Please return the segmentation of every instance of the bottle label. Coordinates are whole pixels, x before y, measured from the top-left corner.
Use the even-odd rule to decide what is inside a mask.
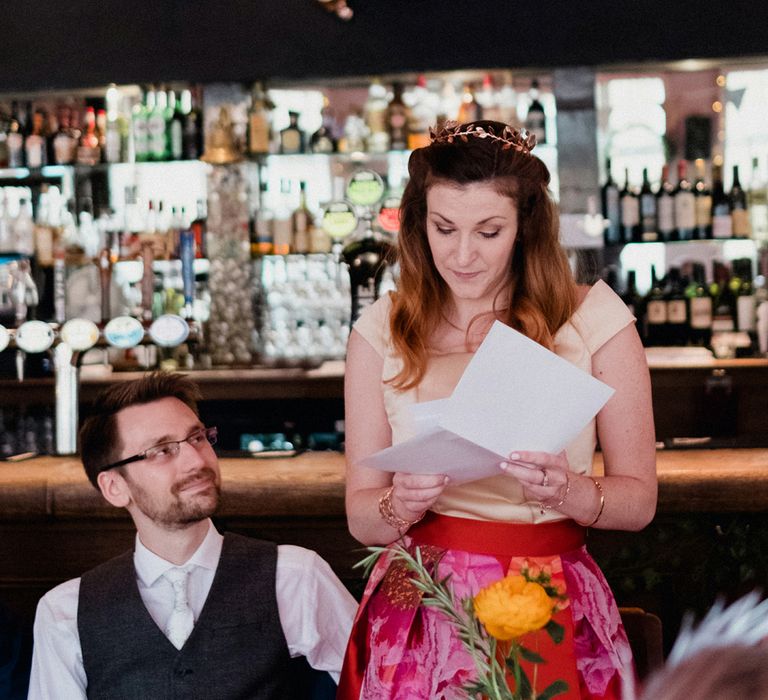
[[[694,329],[710,329],[712,326],[712,300],[708,297],[695,297],[690,299],[690,326]]]
[[[249,132],[248,136],[249,152],[252,154],[263,154],[269,152],[269,123],[265,115],[260,112],[255,112],[250,115],[249,124]]]
[[[687,309],[685,300],[669,300],[667,303],[667,308],[666,310],[668,322],[674,324],[685,324],[687,319]]]
[[[713,217],[713,237],[719,239],[727,239],[732,237],[732,223],[730,215],[728,213],[724,214],[718,213],[717,209],[715,209],[715,213]]]
[[[737,296],[737,328],[741,331],[755,331],[755,297],[752,295]]]
[[[667,323],[667,305],[665,301],[658,300],[648,302],[646,311],[647,317],[647,322],[654,325]]]
[[[675,229],[674,220],[674,204],[672,196],[662,196],[658,198],[657,216],[658,228],[660,233],[668,236]]]
[[[691,192],[679,192],[674,199],[674,214],[676,227],[679,229],[693,229],[696,223],[695,212],[695,195]]]
[[[299,153],[301,149],[301,140],[300,133],[298,129],[287,128],[281,132],[281,144],[283,153],[290,154]]]
[[[695,210],[696,226],[699,227],[708,227],[712,222],[712,204],[711,197],[707,195],[701,195],[696,198],[696,206]]]
[[[171,123],[170,134],[171,158],[175,160],[180,160],[183,155],[183,131],[181,122],[178,120],[173,120]]]
[[[732,233],[733,237],[744,238],[750,238],[750,228],[748,212],[744,209],[735,209],[731,212],[732,228]]]
[[[626,227],[633,227],[638,225],[640,220],[640,214],[639,201],[636,197],[626,196],[621,200],[622,224]]]

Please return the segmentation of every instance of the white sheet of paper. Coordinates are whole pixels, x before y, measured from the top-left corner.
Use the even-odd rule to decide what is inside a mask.
[[[360,465],[388,471],[447,474],[455,484],[499,474],[499,462],[515,449],[556,453],[565,448],[592,419],[613,394],[613,389],[518,332],[496,321],[468,365],[450,398],[412,406],[417,434],[412,438],[361,460]]]

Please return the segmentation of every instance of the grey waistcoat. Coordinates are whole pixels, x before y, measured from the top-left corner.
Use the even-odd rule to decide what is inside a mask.
[[[224,537],[221,558],[207,599],[191,634],[180,651],[176,649],[157,626],[144,605],[139,593],[133,561],[133,552],[128,552],[105,563],[86,573],[81,580],[77,621],[87,682],[87,698],[115,700],[196,700],[282,699],[295,697],[287,645],[279,619],[275,589],[277,550],[275,544],[227,533]]]

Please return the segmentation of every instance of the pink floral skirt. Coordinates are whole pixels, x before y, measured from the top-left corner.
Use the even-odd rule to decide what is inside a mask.
[[[557,679],[567,682],[569,693],[556,696],[560,700],[606,700],[620,698],[621,674],[633,672],[630,647],[612,594],[601,572],[584,547],[584,529],[570,520],[537,525],[488,522],[430,514],[402,540],[409,551],[419,547],[425,564],[437,566],[436,574],[440,579],[449,575],[456,601],[476,594],[482,588],[513,572],[545,570],[567,599],[553,618],[566,630],[562,643],[555,645],[544,631],[532,632],[521,640],[525,646],[537,652],[546,662],[526,669],[539,692]],[[405,566],[382,555],[370,576],[359,608],[349,643],[336,699],[341,700],[448,700],[468,697],[461,687],[472,680],[476,671],[472,658],[455,634],[453,626],[440,611],[420,605],[420,594],[411,583]]]

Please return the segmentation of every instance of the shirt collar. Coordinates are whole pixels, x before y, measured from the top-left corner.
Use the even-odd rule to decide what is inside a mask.
[[[165,572],[177,565],[162,558],[147,548],[141,541],[137,532],[134,555],[134,564],[137,575],[142,584],[147,587],[151,587]],[[218,532],[209,518],[209,529],[203,541],[189,559],[183,565],[191,568],[197,566],[215,571],[218,565],[223,545],[223,536]]]

